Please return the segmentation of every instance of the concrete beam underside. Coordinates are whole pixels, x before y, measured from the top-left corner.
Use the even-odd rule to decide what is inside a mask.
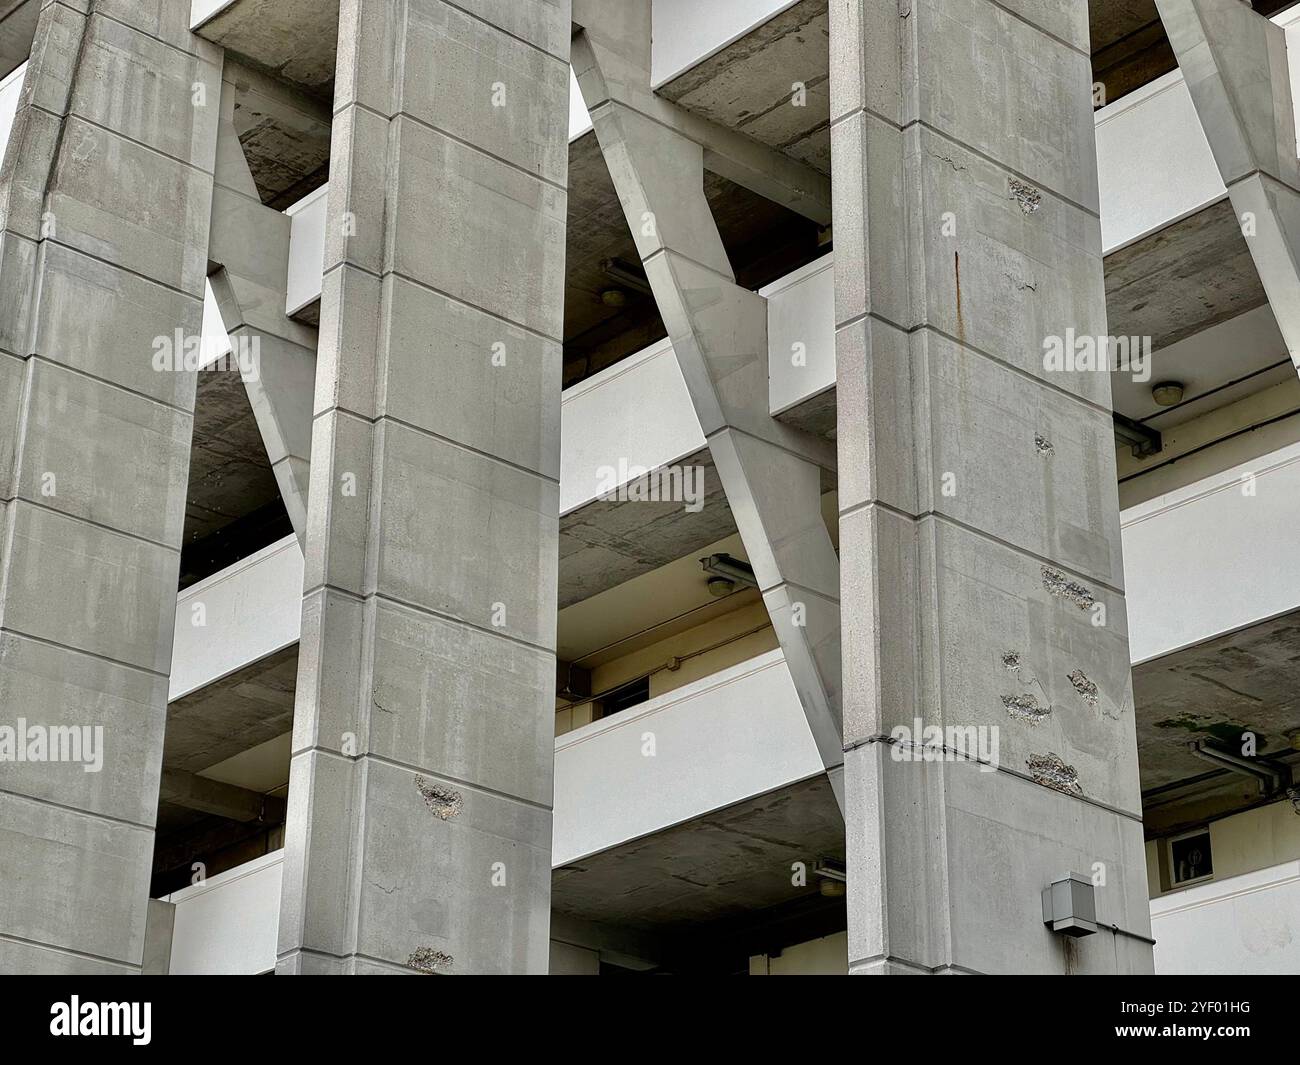
[[[639,0],[615,7],[583,6],[583,32],[574,39],[574,67],[599,143],[688,388],[693,405],[826,769],[838,794],[842,760],[839,697],[840,666],[838,560],[820,511],[822,472],[835,466],[834,445],[770,417],[768,395],[766,307],[763,297],[738,286],[703,191],[704,149],[657,117],[661,103],[650,89],[651,4]]]
[[[1286,31],[1244,3],[1227,0],[1155,0],[1202,126],[1229,194],[1229,198],[1293,363],[1300,372],[1300,180]]]
[[[850,972],[869,974],[984,972],[1150,972],[1149,926],[1107,374],[1047,371],[1041,359],[1046,336],[1107,334],[1089,68],[1087,4],[1001,4],[986,0],[915,0],[904,13],[894,0],[854,0],[831,6],[831,79],[844,663],[844,723]],[[1073,871],[1096,876],[1099,934],[1078,941],[1055,935],[1042,923],[1040,892]],[[942,759],[923,759],[916,722],[945,730]]]
[[[102,726],[102,770],[90,774],[76,761],[8,764],[0,800],[0,969],[12,973],[132,973],[142,968],[195,389],[193,370],[155,367],[156,341],[200,332],[222,58],[219,50],[189,35],[189,0],[99,0],[87,14],[88,4],[43,4],[0,182],[0,459],[4,529],[0,560],[0,720],[11,727],[18,716],[37,728]]]
[[[441,0],[342,0],[308,511],[304,601],[279,933],[279,973],[457,973],[546,972],[550,902],[561,349],[566,198],[569,7],[567,0],[479,4],[474,15]]]

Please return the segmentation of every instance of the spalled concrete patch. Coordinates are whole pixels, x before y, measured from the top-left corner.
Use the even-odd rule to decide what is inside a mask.
[[[416,776],[415,783],[427,807],[441,819],[445,821],[456,817],[461,811],[463,804],[463,797],[460,792],[440,784],[429,782],[422,776]]]
[[[1037,452],[1042,455],[1049,456],[1053,455],[1055,451],[1054,445],[1040,434],[1036,434],[1035,439],[1035,444]]]
[[[1037,211],[1041,204],[1042,196],[1040,191],[1033,187],[1013,178],[1010,182],[1011,196],[1017,201],[1023,213],[1031,214]]]
[[[1013,674],[1018,674],[1021,664],[1021,657],[1019,652],[1013,651],[1008,651],[1003,653],[1001,661],[1004,667]]]
[[[450,955],[442,951],[429,947],[420,947],[409,955],[407,962],[408,967],[420,972],[428,974],[451,965],[453,960]]]
[[[1045,566],[1041,570],[1043,587],[1053,594],[1073,602],[1081,609],[1090,608],[1096,600],[1090,590],[1078,582],[1070,580],[1065,574]]]
[[[1089,679],[1081,670],[1077,668],[1067,676],[1071,683],[1076,690],[1089,705],[1095,707],[1097,704],[1099,691],[1096,684]]]
[[[1067,764],[1058,756],[1050,752],[1045,755],[1032,755],[1025,761],[1034,782],[1069,795],[1082,795],[1082,789],[1079,783],[1077,769]]]
[[[1042,706],[1032,694],[1025,693],[1018,695],[1002,695],[1002,703],[1008,714],[1013,718],[1026,721],[1031,724],[1036,724],[1048,717],[1052,711],[1051,706]]]

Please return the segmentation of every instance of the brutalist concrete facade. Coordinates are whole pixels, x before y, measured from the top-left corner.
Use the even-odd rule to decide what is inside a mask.
[[[205,279],[210,279],[229,334],[259,338],[264,368],[245,385],[305,561],[277,973],[539,973],[548,970],[570,61],[606,165],[846,826],[850,972],[1148,973],[1152,958],[1108,375],[1044,367],[1044,337],[1108,336],[1086,5],[1076,0],[850,0],[829,6],[832,182],[685,115],[651,88],[651,0],[340,0],[320,327],[284,315],[288,222],[261,201],[232,122],[232,80],[221,49],[190,32],[191,0],[55,0],[43,5],[0,182],[0,707],[8,717],[103,727],[113,750],[101,774],[37,762],[0,766],[0,971],[138,973],[143,963],[195,386],[193,367],[156,368],[156,338],[200,332]],[[770,415],[765,301],[738,282],[704,192],[706,152],[734,180],[834,226],[838,422],[834,443]],[[1247,9],[1203,18],[1201,0],[1159,0],[1178,50],[1203,69],[1192,96],[1222,130],[1213,145],[1238,200],[1265,215],[1267,284],[1291,292],[1295,140],[1265,167],[1269,135],[1229,121],[1233,100],[1260,87],[1213,44],[1222,22],[1260,19]],[[1073,874],[1091,877],[1102,934],[1075,941],[1043,931],[1040,889]],[[943,759],[928,759],[898,733],[919,724],[949,730]],[[819,511],[830,479],[839,488],[839,555]],[[995,760],[960,744],[991,731],[1000,738]],[[1251,55],[1275,56],[1278,41],[1263,30]]]

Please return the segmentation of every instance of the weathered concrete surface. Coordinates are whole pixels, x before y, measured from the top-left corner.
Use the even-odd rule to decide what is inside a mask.
[[[290,219],[283,213],[262,205],[233,123],[236,85],[223,77],[220,126],[215,174],[209,258],[219,267],[210,280],[273,473],[300,544],[305,543],[317,334],[315,329],[290,319],[285,315],[289,249]]]
[[[1252,256],[1294,364],[1300,372],[1300,171],[1285,31],[1246,4],[1209,0],[1156,0],[1207,139],[1228,190],[1232,208]]]
[[[295,688],[299,654],[295,644],[253,663],[169,704],[163,766],[168,769],[197,773],[268,740],[287,733],[292,729]]]
[[[707,449],[681,460],[682,468],[700,468],[706,492],[698,512],[687,511],[681,501],[596,500],[560,518],[559,551],[559,605],[561,609],[591,597],[719,541],[737,530],[717,469]]]
[[[581,9],[583,32],[575,40],[574,68],[613,181],[729,503],[827,771],[838,784],[840,764],[838,562],[820,511],[822,470],[834,468],[833,450],[827,442],[773,420],[769,414],[766,301],[738,285],[703,192],[703,149],[657,117],[657,101],[650,89],[651,8],[648,2],[629,2],[614,10],[588,4]]]
[[[1300,752],[1292,744],[1292,737],[1300,734],[1300,691],[1296,684],[1296,663],[1300,658],[1300,615],[1290,613],[1136,666],[1133,671],[1135,697],[1138,707],[1138,739],[1144,799],[1152,805],[1147,814],[1149,835],[1155,825],[1165,834],[1190,821],[1234,811],[1261,799],[1258,787],[1249,778],[1218,772],[1211,781],[1201,780],[1214,768],[1188,752],[1191,741],[1203,739],[1229,752],[1240,753],[1248,733],[1261,759],[1300,760]]]
[[[224,9],[198,29],[198,35],[219,45],[229,53],[248,58],[258,67],[281,80],[301,87],[305,91],[328,101],[335,75],[340,6],[339,0],[242,0]]]
[[[166,0],[148,5],[101,0],[89,16],[64,3],[44,5],[0,181],[0,464],[5,473],[0,621],[0,713],[6,723],[103,726],[103,768],[92,774],[75,762],[8,764],[0,806],[0,970],[17,973],[140,971],[165,717],[195,384],[194,370],[155,363],[159,343],[200,331],[221,66],[220,53],[188,34],[189,0]]]
[[[232,122],[263,203],[277,210],[285,209],[328,181],[331,124],[330,99],[313,96],[262,72],[231,61],[228,52],[224,76],[235,86]]]
[[[706,923],[754,912],[817,893],[817,879],[811,872],[820,857],[844,858],[844,825],[828,780],[819,776],[714,812],[706,816],[555,869],[552,899],[557,913],[632,931],[677,931],[698,936]],[[804,862],[808,875],[801,883],[795,875],[797,862]]]
[[[545,972],[548,959],[561,351],[570,17],[568,0],[481,5],[475,17],[441,0],[343,0],[309,499],[304,608],[295,715],[278,972]]]
[[[1041,924],[1040,889],[1073,870],[1107,872],[1097,901],[1100,918],[1141,937],[1149,929],[1107,373],[1046,369],[1045,337],[1107,334],[1085,8],[1075,3],[1001,5],[985,0],[916,0],[904,16],[892,0],[857,0],[831,6],[837,332],[850,970],[859,973],[1150,971],[1151,949],[1140,939],[1104,933],[1067,947]],[[971,736],[985,744],[927,762],[902,740],[928,725],[971,729],[944,739],[949,752]],[[1070,678],[1077,670],[1097,692],[1086,698]]]
[[[1231,203],[1225,199],[1105,257],[1105,281],[1108,314],[1114,336],[1151,336],[1153,350],[1158,351],[1268,302]],[[1236,375],[1231,364],[1223,366],[1225,381]]]
[[[829,88],[829,56],[827,0],[802,0],[662,87],[660,94],[692,112],[747,135],[828,175],[830,171]],[[795,105],[796,83],[804,89]]]

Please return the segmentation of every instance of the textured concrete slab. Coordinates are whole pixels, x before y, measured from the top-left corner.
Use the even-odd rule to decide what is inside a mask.
[[[553,903],[558,914],[640,931],[698,931],[703,924],[753,912],[817,894],[817,881],[810,873],[820,857],[843,858],[844,824],[828,781],[823,777],[793,785],[554,870]],[[795,862],[807,865],[807,884],[795,885]]]

